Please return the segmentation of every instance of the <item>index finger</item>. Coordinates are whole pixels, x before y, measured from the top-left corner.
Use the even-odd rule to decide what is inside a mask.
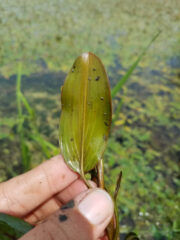
[[[26,173],[16,177],[6,182],[0,184],[0,211],[14,216],[23,217],[53,196],[64,189],[78,178],[78,175],[68,168],[63,159],[61,155],[58,155],[47,161],[38,166],[37,168],[33,169]]]

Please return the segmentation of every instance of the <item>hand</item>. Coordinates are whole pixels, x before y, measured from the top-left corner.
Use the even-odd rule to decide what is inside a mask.
[[[88,189],[78,175],[68,168],[63,159],[62,156],[58,155],[45,162],[34,169],[26,173],[16,177],[6,182],[0,184],[0,212],[6,213],[15,216],[19,217],[32,224],[37,226],[19,239],[21,240],[87,240],[108,239],[104,235],[104,230],[112,218],[113,212],[113,203],[109,195],[104,191],[98,188]]]

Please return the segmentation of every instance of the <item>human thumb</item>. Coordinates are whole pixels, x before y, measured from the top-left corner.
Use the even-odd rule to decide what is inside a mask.
[[[20,240],[69,240],[95,240],[99,238],[102,234],[110,221],[113,215],[113,211],[114,207],[113,202],[111,198],[108,193],[103,190],[98,188],[94,188],[85,191],[81,193],[73,200],[72,200],[62,207],[56,212],[46,219],[46,220],[39,224],[32,230],[19,239]]]

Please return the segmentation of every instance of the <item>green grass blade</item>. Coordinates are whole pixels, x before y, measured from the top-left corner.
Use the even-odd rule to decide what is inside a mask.
[[[11,229],[16,230],[14,231],[22,234],[22,235],[26,233],[32,229],[33,227],[33,226],[23,220],[13,216],[8,215],[4,213],[0,213],[0,224],[4,224],[3,223],[8,225]]]
[[[114,125],[115,121],[118,119],[121,108],[123,104],[123,99],[121,99],[118,103],[117,107],[116,108],[115,113],[112,120],[112,125]]]
[[[152,39],[144,49],[137,59],[128,70],[126,74],[121,78],[112,90],[111,93],[112,98],[114,98],[118,92],[119,92],[122,87],[126,82],[128,79],[132,74],[135,69],[141,60],[143,56],[144,56],[151,45],[157,38],[159,36],[160,32],[160,30]]]
[[[20,94],[20,98],[25,107],[32,119],[35,119],[35,112],[30,106],[27,100],[21,91],[20,90],[19,96]]]
[[[42,137],[40,138],[44,141],[42,142],[50,149],[54,152],[59,153],[60,152],[59,148],[54,145],[51,143],[43,139],[42,138]]]
[[[20,96],[21,89],[20,91],[21,87],[21,83],[22,69],[22,63],[20,62],[18,66],[18,71],[16,85],[16,91],[17,103],[18,117],[21,118],[22,118],[22,108]]]
[[[21,155],[22,159],[23,170],[26,171],[30,169],[30,159],[29,150],[27,144],[25,143],[24,132],[23,124],[24,122],[24,116],[22,110],[21,90],[21,86],[22,68],[22,63],[20,62],[18,66],[17,80],[16,83],[16,97],[17,103],[18,117],[19,121],[18,126],[18,131],[20,142]]]
[[[55,146],[42,138],[38,132],[36,125],[34,121],[31,121],[31,125],[32,131],[35,133],[30,136],[30,137],[39,144],[43,152],[47,158],[50,158],[52,155],[52,151],[54,155],[55,154],[59,153],[59,149]],[[34,120],[35,118],[35,112],[31,107],[23,93],[21,91],[21,87],[20,89],[21,83],[21,73],[19,70],[17,85],[18,96],[20,100],[20,104],[22,102],[23,104],[30,116],[31,120]],[[29,160],[30,162],[28,155],[29,157],[27,145],[24,143],[23,138],[23,133],[21,133],[21,143],[23,160],[26,170],[29,169],[30,165]],[[21,69],[22,68],[18,69],[21,70]],[[25,116],[23,115],[22,115],[23,117]]]
[[[57,147],[51,143],[47,141],[42,137],[40,135],[37,131],[35,134],[33,134],[30,136],[31,138],[32,139],[38,143],[42,149],[43,152],[47,158],[53,157],[51,156],[53,155],[59,154],[60,151],[58,147]]]

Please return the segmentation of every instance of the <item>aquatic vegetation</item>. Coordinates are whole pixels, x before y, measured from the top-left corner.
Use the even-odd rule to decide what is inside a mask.
[[[85,53],[76,60],[66,79],[65,84],[61,90],[62,108],[60,127],[60,146],[62,154],[67,162],[73,170],[81,174],[81,176],[89,187],[90,187],[84,174],[93,171],[92,175],[99,187],[107,189],[104,185],[104,170],[103,155],[110,129],[112,117],[112,110],[110,92],[110,88],[107,76],[101,61],[94,55],[90,53]],[[35,118],[35,112],[30,106],[27,100],[21,91],[21,83],[22,65],[20,62],[17,76],[16,91],[18,115],[18,133],[20,140],[21,155],[22,161],[23,171],[27,171],[31,165],[31,160],[29,157],[29,149],[25,137],[25,129],[23,125],[25,120],[30,120],[30,124],[29,126],[33,133],[29,133],[29,138],[39,143],[42,148],[42,152],[48,157],[52,156],[49,153],[48,148],[57,151],[56,147],[42,138],[37,129]],[[107,232],[109,239],[118,239],[119,231],[119,220],[116,200],[118,195],[122,175],[122,171],[119,172],[113,197],[115,205],[115,221],[113,218],[107,229]],[[157,37],[159,32],[152,40],[123,77],[113,88],[112,93],[114,97],[126,82],[131,75],[141,59],[144,55],[151,44]],[[16,224],[16,218],[12,219],[7,215],[3,215],[2,218],[6,220],[8,225],[8,219],[12,220]],[[24,115],[22,111],[22,103],[29,115],[29,116]],[[13,231],[16,231],[15,227],[11,226]],[[77,84],[77,80],[81,80],[79,84]],[[94,134],[91,133],[93,128]]]
[[[32,168],[30,152],[27,142],[27,138],[31,139],[35,142],[40,145],[42,151],[48,159],[52,154],[56,154],[58,153],[58,149],[52,144],[44,139],[39,133],[37,129],[35,112],[30,106],[27,100],[21,91],[21,81],[22,67],[22,63],[19,63],[18,68],[17,80],[16,87],[17,107],[18,113],[18,121],[17,132],[19,136],[22,163],[23,171],[27,171],[31,168]],[[24,127],[25,121],[27,125],[27,121],[29,124],[29,128],[30,128],[28,132],[24,129],[28,126]],[[27,113],[23,113],[23,107],[26,109]]]
[[[154,33],[161,29],[162,31],[161,37],[149,52],[150,57],[141,63],[147,66],[149,64],[155,66],[159,62],[159,58],[164,59],[178,52],[179,38],[178,30],[179,26],[179,16],[178,12],[179,0],[168,0],[163,5],[161,0],[157,0],[150,3],[146,0],[142,0],[140,5],[136,0],[132,5],[132,0],[121,1],[115,0],[110,4],[108,0],[103,0],[103,4],[95,0],[87,1],[79,1],[78,3],[74,0],[63,1],[55,0],[51,2],[48,0],[33,0],[29,2],[15,0],[12,2],[1,1],[0,6],[1,17],[0,22],[1,29],[0,34],[0,44],[2,47],[0,53],[0,70],[3,75],[8,76],[16,73],[16,61],[17,59],[26,63],[24,71],[27,74],[46,69],[67,71],[72,60],[81,52],[91,51],[104,58],[105,66],[112,64],[113,56],[121,56],[124,66],[128,66],[136,58],[137,54],[142,48],[142,44],[149,40]],[[159,54],[156,55],[157,49]],[[86,17],[90,14],[89,18]]]

